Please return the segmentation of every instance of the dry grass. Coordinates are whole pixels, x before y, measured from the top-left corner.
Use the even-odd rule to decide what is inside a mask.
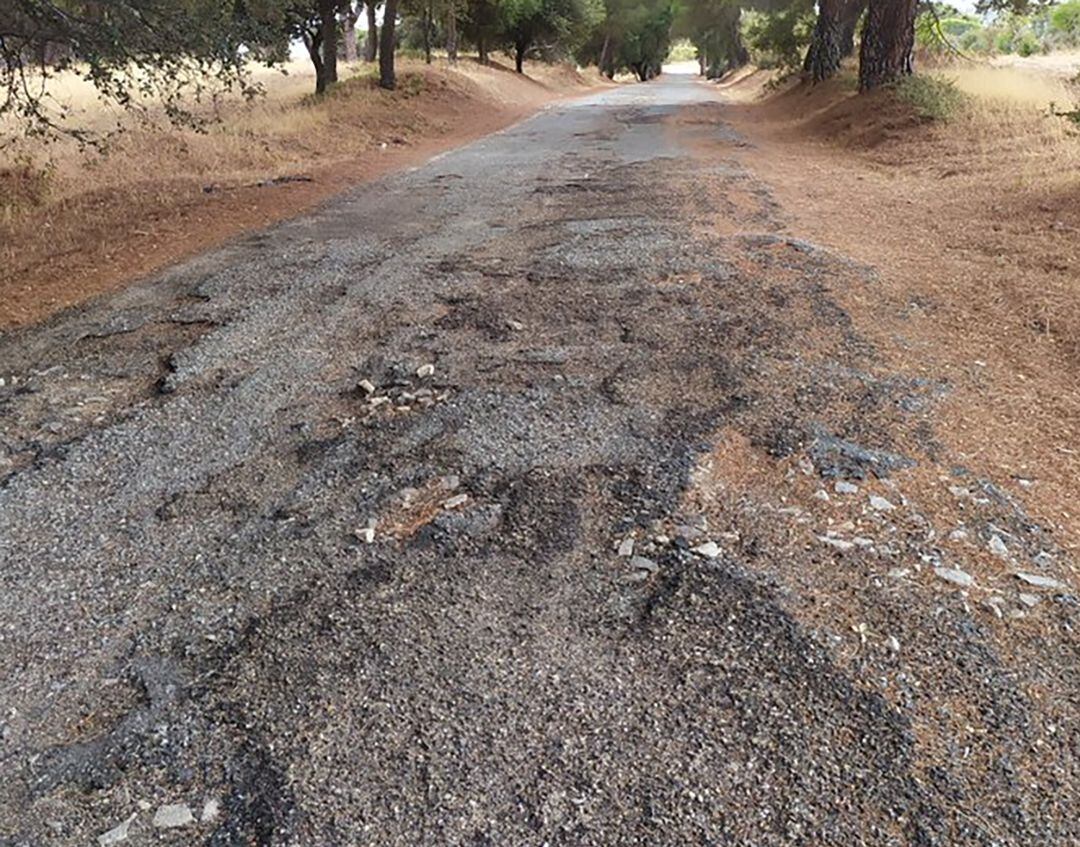
[[[175,127],[153,113],[140,120],[102,105],[84,82],[69,76],[56,81],[54,96],[76,112],[81,123],[105,131],[119,121],[126,130],[112,138],[105,153],[82,150],[70,139],[46,145],[31,138],[0,152],[0,326],[23,323],[117,285],[243,231],[294,214],[350,184],[498,128],[556,97],[582,91],[600,82],[565,67],[529,64],[526,78],[498,65],[489,67],[465,60],[454,66],[406,60],[399,62],[399,89],[391,94],[377,87],[372,66],[344,66],[341,84],[322,100],[312,98],[313,75],[305,64],[287,65],[288,74],[263,69],[259,74],[267,95],[249,103],[234,95],[198,106],[211,121],[200,130]],[[312,180],[268,189],[259,186],[271,180],[301,176]]]

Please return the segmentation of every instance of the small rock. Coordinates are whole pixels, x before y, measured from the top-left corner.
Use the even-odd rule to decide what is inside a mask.
[[[875,543],[874,539],[863,537],[855,536],[852,541],[855,545],[861,547],[872,547]]]
[[[200,822],[205,823],[216,820],[220,813],[220,801],[216,798],[208,798],[205,802],[200,817]]]
[[[1024,488],[1031,488],[1035,483],[1031,480],[1023,478],[1018,478],[1017,481],[1020,486]]]
[[[830,501],[829,493],[822,489],[818,489],[820,490],[816,490],[812,496],[816,499],[826,502]]]
[[[1026,593],[1019,593],[1019,599],[1022,604],[1030,608],[1036,606],[1042,599],[1037,595]]]
[[[511,319],[507,321],[507,327],[512,330],[519,332],[525,329],[525,325],[521,322],[517,320]]]
[[[804,456],[799,459],[798,466],[802,473],[808,476],[814,474],[814,464],[809,458]]]
[[[838,550],[845,551],[853,549],[855,545],[853,542],[838,538],[829,536],[818,536],[819,541],[833,547]]]
[[[699,539],[703,536],[703,532],[699,529],[695,527],[687,525],[679,525],[675,530],[676,537],[689,543]]]
[[[1035,574],[1016,572],[1015,576],[1024,582],[1030,585],[1041,588],[1059,590],[1063,590],[1068,589],[1066,585],[1058,580],[1053,578]]]
[[[415,374],[420,378],[432,377],[435,373],[435,365],[430,363],[419,366]]]
[[[974,582],[973,576],[963,571],[956,569],[941,567],[937,567],[933,570],[938,577],[963,587],[970,587]]]
[[[367,379],[361,379],[358,385],[366,394],[370,395],[374,393],[376,389],[375,385]]]
[[[970,497],[970,492],[967,488],[959,486],[949,486],[949,490],[955,497],[959,498]]]
[[[373,544],[375,540],[375,526],[368,526],[356,531],[356,535],[366,544]]]
[[[456,489],[460,486],[460,477],[457,475],[451,474],[442,478],[441,483],[443,490],[452,491]]]
[[[895,579],[900,579],[905,578],[910,575],[910,570],[906,568],[893,568],[888,571],[888,577]]]
[[[869,503],[872,508],[878,511],[891,511],[895,509],[895,505],[885,498],[875,495],[871,495],[869,499]]]
[[[640,556],[633,556],[630,561],[631,567],[636,570],[648,572],[650,574],[655,574],[659,569],[657,563],[648,558]]]
[[[964,529],[958,528],[949,533],[949,539],[953,541],[965,541],[968,537],[968,532]]]
[[[856,484],[843,480],[839,480],[834,485],[834,491],[839,494],[852,495],[858,492],[859,488]]]
[[[692,548],[692,552],[700,556],[711,559],[717,558],[721,552],[721,548],[713,541],[708,541],[698,546]]]
[[[620,542],[617,555],[620,557],[631,557],[634,551],[635,541],[633,537],[626,537]]]
[[[130,825],[137,819],[137,814],[133,814],[117,826],[98,836],[97,840],[100,847],[108,847],[122,842],[128,838]]]
[[[887,639],[887,644],[890,650],[894,652],[899,652],[901,646],[899,640],[894,636],[890,635]]]
[[[991,535],[988,544],[990,551],[1001,558],[1008,558],[1009,554],[1007,546],[1000,536],[996,535]]]
[[[654,541],[659,545],[667,545],[671,543],[671,539],[666,535],[662,534],[657,534],[659,535],[654,536]]]
[[[172,804],[159,807],[153,818],[153,825],[158,828],[177,828],[189,825],[195,822],[195,818],[187,804]]]
[[[459,507],[465,504],[469,499],[468,494],[462,493],[450,498],[443,502],[444,509],[451,510]]]

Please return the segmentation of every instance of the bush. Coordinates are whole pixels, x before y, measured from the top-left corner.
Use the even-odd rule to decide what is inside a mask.
[[[952,80],[931,76],[917,75],[904,78],[893,85],[897,97],[912,106],[919,117],[930,120],[947,120],[958,112],[964,105],[967,99],[966,95],[960,91]]]
[[[1070,2],[1063,3],[1051,9],[1049,13],[1049,28],[1055,33],[1065,36],[1066,40],[1075,43],[1080,40],[1080,0],[1070,0]]]

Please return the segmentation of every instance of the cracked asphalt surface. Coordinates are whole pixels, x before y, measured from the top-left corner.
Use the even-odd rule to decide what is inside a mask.
[[[0,844],[419,845],[1046,845],[1079,843],[1076,598],[1068,586],[1047,594],[1037,611],[1048,628],[1000,640],[1001,616],[928,570],[950,562],[900,489],[883,489],[902,509],[867,519],[881,538],[818,544],[807,534],[819,503],[707,494],[718,443],[734,439],[782,485],[901,485],[910,468],[932,466],[971,489],[971,533],[1001,533],[1028,569],[1057,567],[1052,539],[989,480],[968,479],[934,440],[933,403],[947,387],[923,376],[877,375],[877,353],[833,294],[840,287],[874,285],[874,271],[797,239],[763,182],[724,152],[742,145],[707,87],[672,76],[558,105],[507,131],[343,196],[322,209],[36,326],[0,335],[0,764]],[[827,626],[805,609],[813,594],[789,574],[823,572],[869,620],[853,657],[848,626]],[[180,804],[192,810],[165,828],[160,808]],[[878,648],[865,632],[891,633],[896,646]],[[711,539],[718,556],[689,550]]]

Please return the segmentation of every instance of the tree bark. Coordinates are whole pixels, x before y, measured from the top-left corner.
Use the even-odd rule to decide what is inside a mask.
[[[423,43],[425,54],[425,64],[432,64],[432,46],[431,41],[432,19],[433,17],[430,3],[426,3],[423,10],[422,20],[423,28]]]
[[[344,53],[346,62],[357,62],[358,54],[356,24],[361,10],[350,3],[348,8],[344,14],[343,30],[344,44]]]
[[[525,42],[519,41],[515,43],[515,68],[517,73],[523,74],[523,66],[525,54],[527,51],[529,45]]]
[[[859,86],[861,91],[866,91],[894,81],[913,72],[914,25],[918,0],[870,0],[866,23],[863,29],[860,53]]]
[[[320,25],[322,48],[322,59],[326,84],[336,83],[338,79],[337,68],[337,48],[338,44],[337,29],[337,0],[319,0]]]
[[[386,0],[384,7],[384,16],[379,49],[380,86],[385,89],[392,90],[396,87],[396,79],[394,63],[395,42],[395,29],[398,0]]]
[[[378,52],[378,30],[376,16],[376,10],[377,6],[375,0],[367,0],[365,6],[367,25],[367,30],[364,48],[364,61],[372,63],[376,60]]]
[[[458,49],[457,17],[455,3],[451,2],[448,6],[446,28],[447,26],[447,37],[446,46],[448,61],[452,64],[456,64],[458,58],[457,47]]]
[[[322,51],[322,34],[320,29],[305,33],[303,40],[316,73],[316,95],[324,94],[328,86],[328,82]]]
[[[598,63],[598,67],[601,72],[605,74],[611,61],[611,54],[612,50],[611,37],[609,32],[605,32],[604,39],[601,50]]]
[[[486,65],[489,63],[489,59],[486,41],[483,35],[477,35],[477,42],[478,60],[481,64]]]
[[[854,49],[854,31],[863,7],[863,0],[819,0],[819,11],[811,41],[804,64],[804,70],[816,84],[834,76],[839,69],[843,58],[851,54]]]

